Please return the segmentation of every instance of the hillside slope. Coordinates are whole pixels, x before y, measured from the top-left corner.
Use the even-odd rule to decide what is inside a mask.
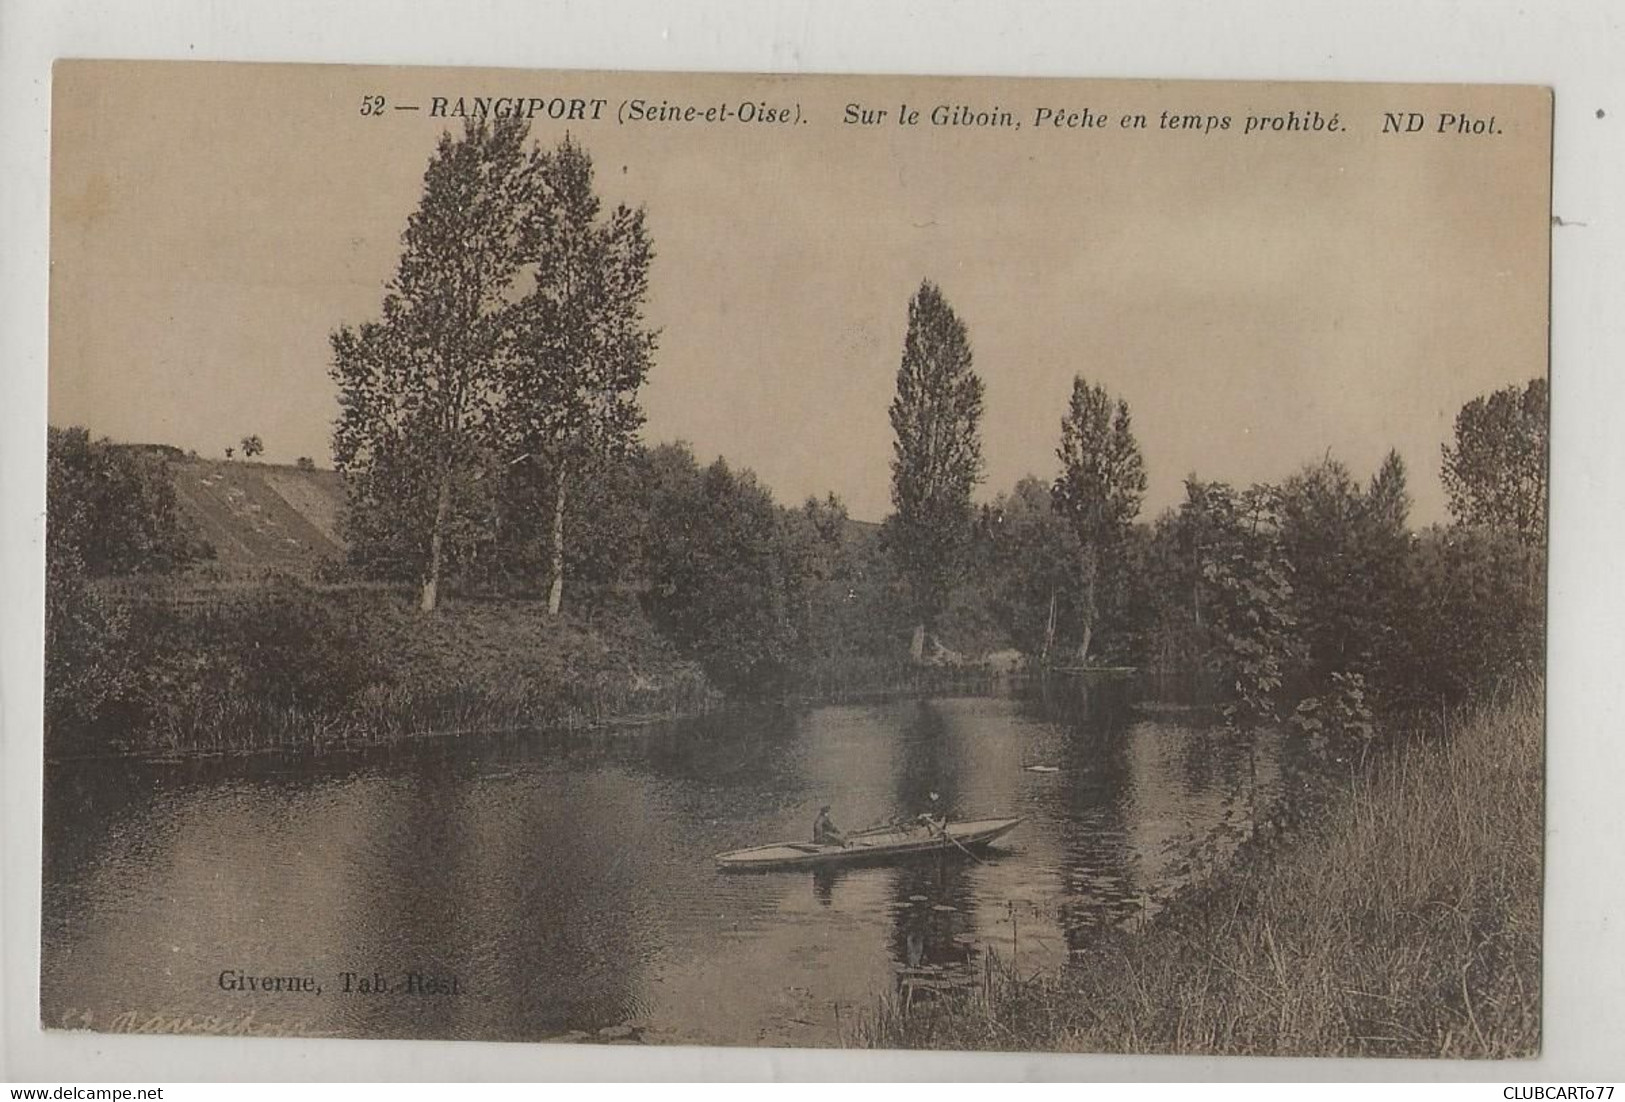
[[[302,577],[312,576],[323,561],[343,556],[344,545],[337,529],[344,498],[343,478],[337,472],[249,462],[183,458],[169,461],[178,502],[199,535],[216,549],[215,570],[230,577],[257,576],[270,569]]]

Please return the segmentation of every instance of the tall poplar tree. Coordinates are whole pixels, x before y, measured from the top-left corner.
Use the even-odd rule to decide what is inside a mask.
[[[1114,565],[1129,528],[1139,511],[1147,483],[1141,452],[1132,431],[1128,404],[1120,399],[1114,402],[1102,386],[1090,385],[1079,375],[1074,383],[1057,453],[1062,468],[1053,489],[1054,506],[1070,521],[1079,545],[1077,608],[1083,620],[1077,657],[1086,662],[1099,617],[1100,576]]]
[[[908,586],[916,627],[911,649],[917,661],[923,656],[925,637],[946,605],[953,581],[962,565],[972,529],[971,492],[983,474],[978,427],[983,408],[983,383],[974,371],[967,329],[934,283],[925,281],[909,303],[907,333],[889,418],[895,434],[892,468],[892,496],[895,512],[886,529],[887,546]]]
[[[521,120],[468,121],[461,136],[443,133],[425,172],[422,199],[406,225],[397,272],[386,288],[380,320],[333,332],[331,374],[339,388],[340,412],[333,435],[334,463],[348,477],[351,511],[371,514],[372,526],[403,534],[421,578],[421,609],[433,612],[439,600],[457,488],[482,455],[491,453],[509,333],[515,322],[513,285],[531,251],[528,216],[537,186],[537,161],[524,147],[529,125]]]
[[[567,515],[573,498],[571,483],[602,461],[626,453],[645,418],[636,398],[651,366],[658,335],[644,323],[643,308],[654,251],[645,227],[644,212],[619,205],[604,218],[593,186],[592,158],[569,137],[540,159],[540,194],[527,222],[527,236],[535,242],[535,282],[517,315],[515,356],[508,362],[504,423],[515,446],[536,461],[521,469],[548,478],[551,502],[548,612],[559,614],[565,580]]]

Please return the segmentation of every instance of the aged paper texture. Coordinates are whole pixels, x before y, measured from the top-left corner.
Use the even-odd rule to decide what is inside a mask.
[[[1532,87],[559,72],[69,60],[56,64],[53,110],[42,1024],[124,1032],[533,1041],[1505,1058],[1539,1052],[1551,93]]]

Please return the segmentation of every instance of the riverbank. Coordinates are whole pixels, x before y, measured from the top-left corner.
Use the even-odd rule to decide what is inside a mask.
[[[212,592],[178,586],[104,594],[106,633],[97,648],[117,664],[108,679],[119,686],[91,720],[48,727],[47,750],[52,757],[119,756],[175,758],[291,751],[316,753],[426,738],[526,728],[580,730],[704,713],[722,700],[696,663],[680,655],[633,609],[606,607],[549,618],[541,601],[448,600],[432,617],[418,614],[410,593],[386,588],[317,587],[287,578]]]
[[[1346,784],[1317,823],[1197,885],[1142,931],[1114,931],[1058,974],[1018,975],[996,960],[988,989],[977,995],[906,1007],[888,1000],[871,1015],[857,1040],[873,1047],[1035,1049],[1091,1052],[1477,1058],[1531,1057],[1540,1051],[1540,1011],[1544,705],[1540,686],[1447,722],[1446,729],[1402,744]]]
[[[433,615],[420,613],[411,588],[376,584],[323,583],[273,573],[259,580],[212,582],[189,577],[110,580],[81,589],[80,606],[96,613],[70,619],[70,653],[95,656],[95,711],[66,709],[47,722],[47,754],[54,759],[112,756],[161,759],[345,751],[419,740],[519,730],[579,731],[624,727],[698,715],[729,705],[761,702],[722,693],[703,667],[662,635],[632,596],[612,597],[550,617],[541,599],[446,597]],[[915,666],[901,649],[892,661],[862,655],[818,656],[781,676],[775,702],[802,705],[993,691],[998,675],[981,664]]]

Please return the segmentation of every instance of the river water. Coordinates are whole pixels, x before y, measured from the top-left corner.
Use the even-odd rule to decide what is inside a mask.
[[[527,1040],[630,1036],[648,1043],[839,1045],[881,998],[919,999],[978,982],[990,959],[1028,970],[1082,961],[1100,929],[1144,921],[1198,869],[1222,861],[1255,812],[1278,794],[1280,743],[1266,734],[1249,747],[1175,709],[1131,708],[1111,691],[1060,702],[1032,693],[726,714],[616,734],[499,736],[443,741],[354,758],[133,766],[122,762],[66,762],[48,769],[41,1020],[53,1027]],[[979,861],[959,855],[827,872],[723,873],[712,864],[717,852],[805,835],[822,803],[848,828],[933,808],[960,819],[1022,814],[1028,820]],[[244,991],[242,975],[310,990]]]

